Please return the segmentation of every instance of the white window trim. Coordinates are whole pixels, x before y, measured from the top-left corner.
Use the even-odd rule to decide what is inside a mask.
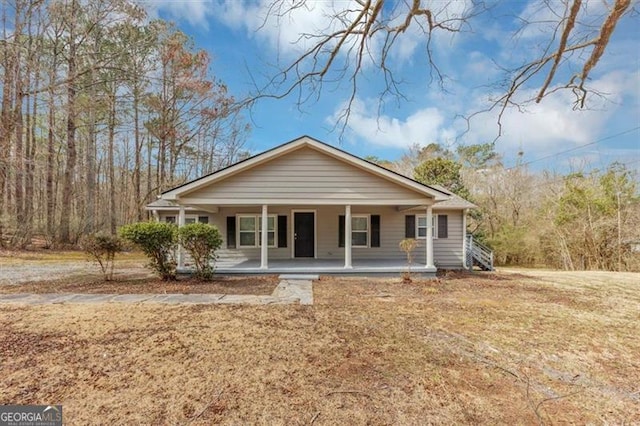
[[[236,239],[238,248],[257,248],[261,247],[261,233],[260,229],[262,217],[261,214],[242,213],[244,214],[236,214]],[[255,222],[255,245],[242,245],[240,237],[240,217],[250,217],[254,218]],[[274,230],[270,232],[274,232],[274,241],[273,245],[268,245],[268,248],[278,248],[278,234],[277,229],[278,225],[277,220],[277,214],[269,214],[267,218],[273,218],[274,226]],[[251,232],[249,231],[241,231],[244,232]]]
[[[438,214],[432,214],[432,231],[433,239],[438,239]],[[419,218],[425,218],[426,221],[426,214],[421,214],[423,215],[416,215],[415,227],[415,231],[416,239],[426,239],[426,235],[424,236],[419,236],[419,227]]]
[[[351,248],[369,248],[371,241],[371,235],[370,214],[351,214],[352,226],[352,239],[351,237],[352,244]],[[358,231],[353,229],[353,219],[358,218],[362,218],[364,217],[367,221],[367,227],[366,231]],[[366,232],[367,236],[367,245],[357,245],[353,244],[353,236],[354,232],[362,233]]]

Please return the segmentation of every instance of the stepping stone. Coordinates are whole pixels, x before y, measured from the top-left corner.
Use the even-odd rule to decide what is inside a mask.
[[[118,302],[137,303],[145,301],[153,297],[153,295],[149,294],[125,294],[119,295],[111,298],[110,302]]]
[[[112,294],[78,294],[71,300],[70,298],[69,301],[76,303],[99,303],[106,302],[118,295]]]
[[[319,275],[309,274],[284,274],[279,276],[279,279],[284,280],[317,280],[319,279]]]

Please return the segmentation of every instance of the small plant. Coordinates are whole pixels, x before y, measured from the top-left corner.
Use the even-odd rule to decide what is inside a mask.
[[[123,226],[120,230],[120,236],[138,246],[150,260],[149,267],[153,270],[160,276],[162,280],[171,281],[176,279],[176,265],[174,253],[177,245],[177,228],[174,224],[159,222],[141,222]]]
[[[113,280],[115,255],[124,249],[123,241],[118,236],[103,234],[94,234],[82,238],[80,242],[80,246],[91,259],[98,263],[102,271],[104,280],[109,281]]]
[[[195,277],[205,280],[209,280],[213,277],[214,269],[211,262],[216,260],[216,251],[221,247],[223,240],[217,227],[208,224],[198,223],[193,223],[184,226],[178,229],[178,235],[179,241],[182,246],[190,255],[194,263],[195,269]]]
[[[407,238],[400,241],[399,245],[400,249],[406,253],[407,259],[407,264],[408,270],[402,273],[403,282],[408,283],[412,283],[411,274],[411,265],[413,260],[413,256],[412,251],[416,248],[418,243],[416,239],[412,238]]]

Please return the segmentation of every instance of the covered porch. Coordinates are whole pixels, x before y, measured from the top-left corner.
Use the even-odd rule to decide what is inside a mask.
[[[222,232],[227,247],[220,250],[216,268],[219,274],[264,274],[297,273],[330,274],[397,274],[407,271],[406,256],[397,245],[405,236],[405,213],[414,214],[421,211],[428,223],[432,223],[432,204],[404,205],[384,203],[380,205],[359,204],[333,205],[280,205],[220,206],[190,205],[196,210],[212,212],[210,223],[217,225]],[[422,244],[413,253],[412,272],[435,276],[436,268],[434,263],[433,228],[427,225],[422,238]],[[187,256],[183,249],[178,248],[178,270],[187,272],[189,267]],[[186,224],[187,206],[178,205],[177,225],[182,226]],[[248,218],[251,225],[249,231],[244,232],[240,219]]]
[[[397,275],[407,271],[427,277],[435,277],[436,272],[435,268],[428,268],[423,264],[415,263],[408,267],[406,260],[392,259],[367,259],[353,260],[351,268],[344,268],[344,260],[334,259],[293,258],[295,259],[276,259],[270,260],[268,269],[261,268],[261,260],[243,259],[221,259],[215,263],[217,274],[227,275],[240,274],[307,274],[330,275]],[[180,269],[181,273],[189,273],[191,269],[187,266]]]

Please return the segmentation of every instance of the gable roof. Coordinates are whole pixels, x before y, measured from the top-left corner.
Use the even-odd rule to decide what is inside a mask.
[[[451,196],[448,192],[430,185],[426,185],[358,157],[347,152],[324,143],[308,136],[303,136],[293,140],[202,177],[173,188],[162,193],[162,198],[166,200],[176,200],[180,197],[214,183],[252,168],[288,153],[295,151],[304,147],[308,147],[344,162],[350,165],[364,170],[374,175],[381,177],[401,186],[415,191],[429,198],[433,198],[435,202],[449,200]]]

